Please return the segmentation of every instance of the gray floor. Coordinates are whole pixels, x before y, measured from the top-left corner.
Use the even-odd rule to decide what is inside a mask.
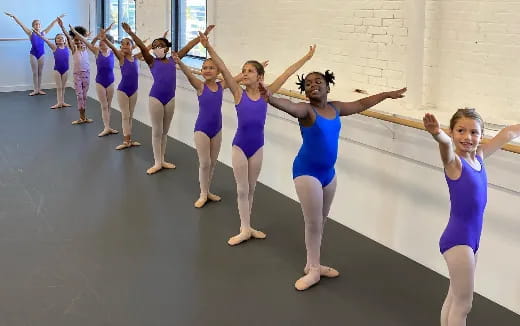
[[[27,97],[27,92],[0,93],[0,326],[37,325],[41,326],[124,325],[268,325],[382,325],[386,326],[419,325],[438,325],[439,310],[448,285],[446,279],[398,254],[334,222],[328,223],[323,246],[323,262],[337,267],[342,273],[339,279],[322,281],[320,285],[301,294],[293,289],[293,282],[300,276],[305,258],[302,217],[297,203],[262,185],[257,188],[253,217],[256,226],[268,233],[268,240],[256,240],[231,249],[225,242],[237,230],[239,225],[235,201],[235,187],[231,169],[223,165],[217,167],[214,191],[223,196],[223,202],[198,210],[191,207],[198,190],[196,153],[191,147],[170,140],[167,156],[179,168],[149,176],[144,173],[151,163],[150,128],[139,123],[134,124],[135,138],[143,143],[142,147],[121,152],[113,149],[122,140],[120,135],[97,138],[102,126],[97,102],[89,99],[89,112],[95,123],[73,127],[70,122],[78,117],[75,108],[57,111],[47,109],[55,100],[55,93],[51,89],[48,96]],[[468,325],[520,326],[519,316],[477,295]],[[120,127],[120,114],[113,111],[113,126]],[[68,103],[76,103],[71,89],[67,91]]]

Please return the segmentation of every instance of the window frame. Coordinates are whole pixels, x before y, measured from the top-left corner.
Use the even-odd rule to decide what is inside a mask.
[[[109,27],[107,26],[111,23],[106,21],[106,7],[107,1],[109,4],[111,0],[96,0],[96,13],[97,17],[100,17],[99,21],[97,24],[98,29],[104,28]],[[122,0],[117,0],[118,4],[118,22],[117,26],[118,34],[118,39],[114,39],[115,43],[119,44],[123,37],[121,37],[124,32],[121,26],[119,19],[122,15]],[[135,7],[134,14],[134,18],[135,26],[131,26],[136,33],[137,25],[137,5],[135,0],[134,1]]]
[[[172,9],[170,35],[172,42],[172,47],[175,51],[179,51],[180,47],[179,45],[180,39],[180,5],[180,0],[171,0],[171,7]],[[208,57],[207,50],[205,56],[198,56],[187,53],[185,57],[187,57],[193,60],[198,60],[202,61]],[[206,12],[205,16],[206,18],[206,26],[210,25],[208,12],[209,12],[210,0],[205,0],[205,4]]]

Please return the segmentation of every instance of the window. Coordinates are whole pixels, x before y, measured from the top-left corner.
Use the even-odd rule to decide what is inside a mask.
[[[190,40],[197,37],[199,31],[204,31],[207,25],[207,0],[172,0],[172,7],[177,14],[172,18],[172,29],[173,33],[172,38],[176,48],[178,50],[185,46]],[[207,55],[206,50],[202,45],[198,44],[187,54],[196,57],[201,57],[205,58]]]
[[[107,27],[113,22],[115,23],[108,33],[113,36],[115,40],[119,41],[123,38],[127,36],[121,26],[122,21],[128,23],[135,32],[136,25],[136,19],[135,0],[98,0],[99,8],[101,8],[100,18],[100,27]]]

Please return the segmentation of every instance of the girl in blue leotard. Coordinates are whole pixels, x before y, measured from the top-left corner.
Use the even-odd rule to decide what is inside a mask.
[[[267,104],[260,94],[259,87],[264,75],[263,65],[256,61],[247,61],[242,68],[242,84],[246,86],[244,91],[233,78],[226,66],[205,37],[201,35],[201,44],[207,49],[209,54],[221,72],[234,97],[238,120],[238,128],[233,142],[232,153],[232,165],[237,187],[237,196],[238,208],[241,222],[240,233],[228,240],[228,244],[233,246],[251,238],[265,238],[266,234],[251,227],[250,218],[255,187],[261,168],[263,155],[264,131],[267,109]],[[311,46],[307,54],[288,68],[271,84],[267,88],[272,92],[278,91],[288,78],[306,63],[314,54],[315,46]]]
[[[13,18],[18,25],[22,28],[29,38],[32,46],[30,52],[30,61],[33,77],[33,84],[34,90],[29,94],[30,96],[37,95],[43,95],[47,94],[41,89],[41,83],[45,52],[44,47],[44,40],[37,34],[39,33],[43,35],[47,34],[57,22],[57,19],[53,20],[48,27],[41,31],[41,24],[39,20],[33,20],[32,25],[32,30],[28,28],[16,17],[13,14],[5,12],[6,15]],[[66,15],[62,13],[61,18]],[[37,33],[33,32],[34,29]]]
[[[221,131],[222,125],[222,114],[221,109],[222,105],[223,91],[228,87],[226,81],[217,81],[219,71],[216,65],[211,58],[206,59],[201,67],[201,71],[204,81],[197,78],[190,69],[175,55],[174,59],[197,92],[199,104],[199,113],[195,124],[194,133],[194,139],[199,161],[199,173],[200,195],[198,199],[194,204],[195,208],[200,208],[204,206],[208,200],[215,201],[220,201],[221,197],[211,193],[209,190],[214,170],[217,160],[221,145],[222,135]],[[239,83],[242,79],[242,72],[233,78]],[[261,64],[266,67],[269,61],[266,61]]]
[[[298,83],[300,90],[304,91],[310,103],[294,103],[286,99],[274,97],[268,89],[261,87],[262,96],[274,107],[286,112],[299,120],[303,143],[293,163],[293,178],[297,194],[300,201],[305,223],[305,241],[307,252],[307,261],[304,271],[305,275],[296,281],[295,286],[297,290],[304,290],[319,282],[321,276],[330,277],[337,277],[340,273],[333,268],[320,265],[320,249],[324,225],[328,215],[336,189],[336,180],[334,167],[337,157],[339,135],[341,126],[340,116],[345,116],[361,112],[388,98],[394,99],[403,97],[406,88],[394,91],[381,93],[352,102],[328,101],[327,96],[330,90],[330,84],[335,82],[333,74],[326,71],[325,73],[315,72],[310,73]]]
[[[449,290],[441,310],[441,326],[453,326],[466,325],[466,319],[471,309],[474,289],[474,276],[482,227],[484,210],[487,202],[487,178],[483,160],[492,154],[513,139],[520,136],[520,124],[504,128],[488,142],[481,144],[484,128],[483,118],[473,109],[465,108],[457,111],[450,120],[449,135],[443,131],[434,115],[427,113],[423,119],[425,128],[439,144],[439,149],[450,194],[451,207],[449,221],[439,241],[440,250],[443,255],[448,267],[450,280]]]

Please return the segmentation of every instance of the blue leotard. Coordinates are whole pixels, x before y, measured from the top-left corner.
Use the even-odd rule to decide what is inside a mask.
[[[300,126],[303,142],[301,147],[293,163],[293,179],[299,176],[306,175],[314,177],[319,180],[323,187],[327,186],[333,179],[335,175],[335,171],[334,166],[337,159],[339,135],[341,128],[341,122],[338,110],[331,103],[327,103],[335,109],[337,116],[333,119],[328,119],[319,115],[313,107],[313,110],[316,116],[313,126]]]

